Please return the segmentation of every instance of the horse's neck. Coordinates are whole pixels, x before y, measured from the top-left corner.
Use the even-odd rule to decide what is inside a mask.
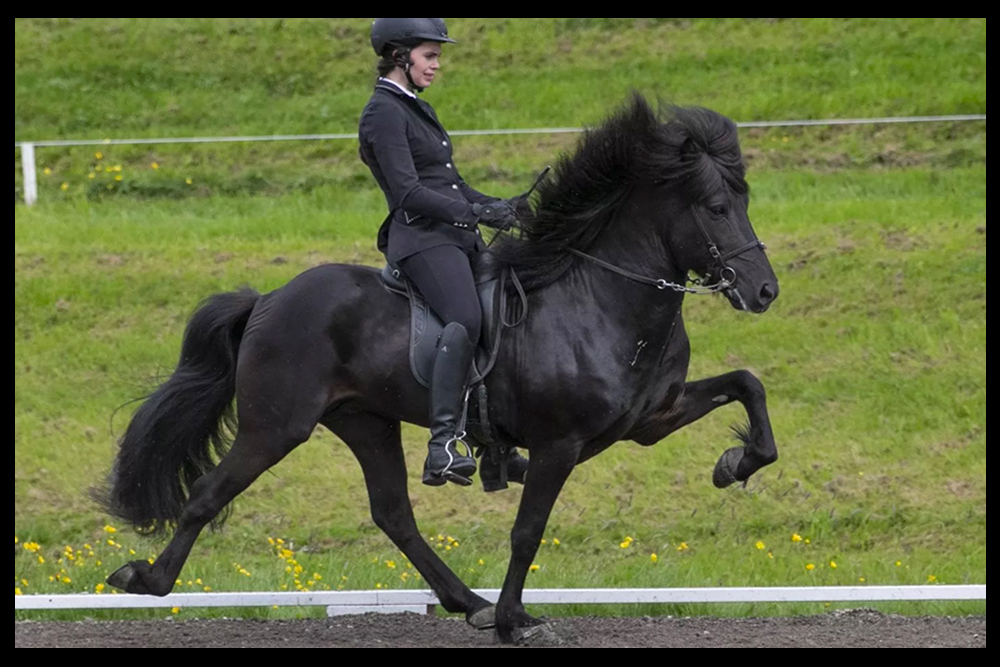
[[[572,271],[549,288],[556,291],[553,301],[559,303],[585,303],[594,319],[628,337],[638,335],[649,342],[668,335],[681,313],[684,294],[633,279],[622,273],[630,273],[654,280],[679,281],[676,273],[664,259],[648,249],[640,250],[638,246],[630,246],[624,238],[618,237],[614,243],[596,243],[589,249],[588,254],[623,271],[619,272],[585,258],[578,258]]]

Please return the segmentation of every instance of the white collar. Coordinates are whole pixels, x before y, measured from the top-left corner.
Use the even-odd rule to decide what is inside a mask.
[[[416,99],[417,95],[405,87],[393,80],[385,77],[380,77],[379,81],[388,83],[394,86],[411,98]]]

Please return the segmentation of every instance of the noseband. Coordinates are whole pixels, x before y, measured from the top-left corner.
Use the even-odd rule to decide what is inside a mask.
[[[719,271],[719,281],[710,285],[703,285],[697,280],[689,280],[693,287],[660,279],[651,278],[631,272],[573,248],[567,249],[570,253],[587,260],[605,269],[640,283],[656,287],[661,290],[668,289],[677,292],[695,294],[712,294],[733,288],[737,281],[737,272],[726,262],[749,250],[757,248],[763,251],[767,248],[758,238],[726,253],[721,252],[709,233],[697,209],[692,209],[699,229],[705,240],[710,254]]]

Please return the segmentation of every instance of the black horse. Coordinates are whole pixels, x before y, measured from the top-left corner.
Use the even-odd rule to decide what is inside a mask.
[[[173,527],[173,538],[154,563],[133,561],[112,574],[108,583],[132,593],[169,594],[198,534],[210,522],[223,520],[230,501],[311,435],[317,423],[327,427],[348,445],[363,467],[373,519],[422,574],[448,612],[463,612],[474,628],[496,627],[502,641],[516,641],[541,624],[522,607],[522,590],[553,505],[572,469],[622,439],[651,445],[724,404],[741,401],[750,423],[736,431],[742,444],[723,453],[712,477],[718,487],[744,480],[777,457],[762,384],[745,369],[688,383],[689,343],[680,313],[685,292],[723,292],[735,308],[760,314],[777,297],[778,283],[747,216],[748,192],[735,124],[704,108],[671,108],[665,122],[636,94],[618,113],[585,135],[574,155],[561,159],[553,179],[539,187],[535,212],[522,222],[522,234],[498,240],[491,253],[498,264],[515,269],[528,293],[528,319],[507,333],[493,372],[487,379],[494,425],[504,441],[530,451],[530,466],[511,538],[512,556],[497,606],[475,594],[440,560],[418,531],[408,496],[400,423],[427,424],[428,394],[413,378],[408,362],[408,308],[406,300],[384,289],[377,270],[361,266],[327,265],[306,271],[278,290],[262,296],[249,289],[209,297],[188,322],[177,370],[138,408],[121,441],[119,454],[101,498],[108,512],[148,533]]]

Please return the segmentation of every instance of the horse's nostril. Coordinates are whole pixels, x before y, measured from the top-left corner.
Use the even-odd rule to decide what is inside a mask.
[[[776,292],[769,283],[765,283],[761,288],[760,293],[760,298],[762,302],[767,303],[773,300],[776,296]]]

